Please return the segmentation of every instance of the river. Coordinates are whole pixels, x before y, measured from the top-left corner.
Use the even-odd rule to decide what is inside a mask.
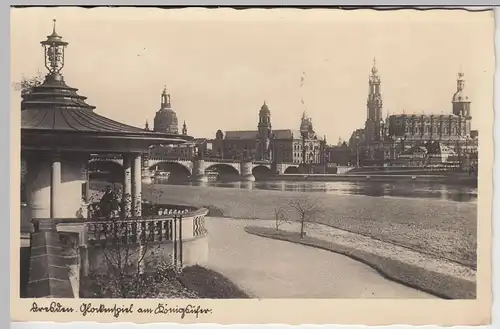
[[[258,181],[254,182],[217,182],[199,183],[187,182],[171,183],[175,185],[205,186],[209,187],[255,190],[287,191],[298,192],[320,192],[335,195],[362,195],[374,197],[394,197],[447,200],[451,201],[476,203],[477,199],[477,188],[465,186],[418,182],[416,183],[400,182],[396,183],[374,182],[309,182],[287,181]],[[167,183],[157,179],[156,184],[162,185]]]

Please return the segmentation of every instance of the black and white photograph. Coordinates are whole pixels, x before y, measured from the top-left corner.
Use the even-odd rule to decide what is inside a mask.
[[[228,303],[291,300],[305,304],[340,300],[370,300],[387,303],[381,312],[400,320],[397,308],[386,307],[411,300],[432,304],[447,300],[468,300],[478,302],[455,318],[459,321],[485,321],[491,304],[491,214],[493,147],[494,12],[490,10],[413,10],[260,8],[132,8],[27,7],[11,9],[11,112],[16,114],[17,156],[12,201],[19,214],[11,217],[16,289],[17,317],[43,316],[47,308],[72,306],[76,312],[56,317],[74,317],[103,311],[106,300],[121,300],[123,314],[141,312],[142,302],[147,302],[152,313],[176,313],[158,302],[170,300],[200,306],[194,322],[215,318],[216,306],[206,306],[214,298]],[[85,321],[100,321],[87,316]]]

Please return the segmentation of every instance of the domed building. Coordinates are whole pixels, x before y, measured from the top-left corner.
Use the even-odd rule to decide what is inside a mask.
[[[176,113],[171,107],[171,96],[167,93],[166,86],[162,92],[161,99],[161,108],[156,113],[154,120],[154,126],[153,130],[156,132],[160,132],[174,134],[179,134],[178,121]]]
[[[161,97],[161,107],[156,113],[154,120],[153,132],[159,132],[187,136],[188,130],[186,122],[183,122],[181,130],[179,130],[179,121],[176,113],[171,106],[171,96],[164,87]],[[190,159],[201,153],[205,154],[210,146],[207,143],[207,139],[199,138],[185,143],[174,145],[156,145],[150,148],[149,153],[149,157],[176,157],[186,159]],[[146,121],[145,130],[150,130],[147,119]]]
[[[369,93],[367,105],[367,117],[363,131],[356,130],[351,137],[351,147],[357,158],[362,158],[364,165],[385,163],[395,160],[398,156],[411,154],[406,151],[412,148],[416,150],[430,142],[439,142],[439,145],[444,145],[460,157],[477,153],[477,132],[471,129],[471,122],[472,118],[470,110],[471,101],[466,93],[464,76],[462,72],[458,73],[456,90],[451,99],[452,105],[451,113],[408,114],[404,112],[387,116],[385,120],[382,119],[382,108],[381,81],[379,73],[374,61],[369,80]]]

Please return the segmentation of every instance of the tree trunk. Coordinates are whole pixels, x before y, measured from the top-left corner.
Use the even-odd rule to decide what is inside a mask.
[[[302,219],[301,222],[301,226],[300,237],[303,238],[304,236],[304,219]]]

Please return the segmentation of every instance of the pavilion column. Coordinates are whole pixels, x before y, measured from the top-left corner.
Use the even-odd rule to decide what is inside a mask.
[[[131,176],[131,159],[129,154],[123,154],[124,179],[123,186],[123,194],[122,198],[124,217],[131,217],[132,203],[132,199]]]
[[[142,161],[140,152],[133,155],[132,178],[132,206],[133,216],[141,216],[141,212],[142,208],[141,204],[142,198]]]
[[[62,217],[63,210],[63,205],[65,201],[61,193],[61,155],[58,153],[53,153],[51,160],[51,177],[50,210],[51,218],[58,218]]]
[[[25,154],[27,171],[25,175],[25,187],[29,213],[29,218],[51,218],[51,177],[50,158],[43,152],[32,152]]]

